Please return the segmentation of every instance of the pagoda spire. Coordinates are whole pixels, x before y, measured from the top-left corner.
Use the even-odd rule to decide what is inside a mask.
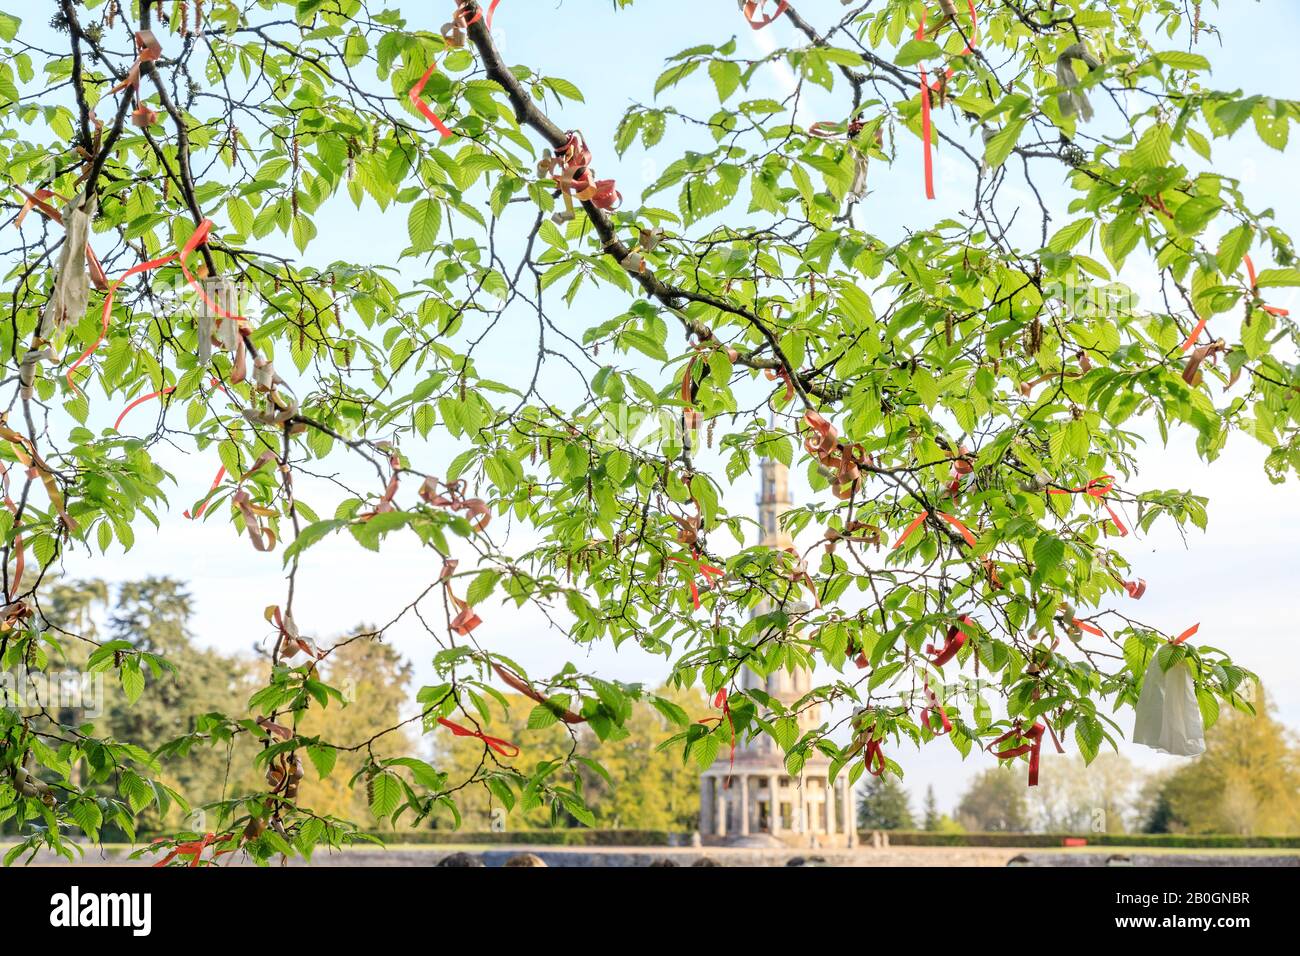
[[[789,472],[786,465],[772,459],[763,459],[760,464],[761,478],[757,502],[762,535],[761,544],[780,549],[793,546],[793,542],[788,533],[781,528],[780,518],[792,505],[789,488]]]

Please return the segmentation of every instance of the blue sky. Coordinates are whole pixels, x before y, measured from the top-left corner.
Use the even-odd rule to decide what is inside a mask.
[[[1221,459],[1209,467],[1197,458],[1189,435],[1175,435],[1167,449],[1155,442],[1140,455],[1143,468],[1133,487],[1193,489],[1211,498],[1210,529],[1183,537],[1164,525],[1119,545],[1149,584],[1140,616],[1175,632],[1199,620],[1199,641],[1222,648],[1263,675],[1280,714],[1292,727],[1300,727],[1300,656],[1293,652],[1300,600],[1294,587],[1300,507],[1295,485],[1271,486],[1262,471],[1263,449],[1250,437],[1235,435]],[[708,4],[683,0],[643,0],[616,15],[607,0],[552,2],[505,0],[496,16],[496,33],[508,59],[577,83],[587,100],[551,110],[561,127],[581,127],[594,151],[599,175],[616,177],[625,194],[636,194],[689,140],[674,127],[653,158],[632,150],[620,161],[609,144],[620,116],[633,101],[649,102],[666,55],[734,34],[754,55],[795,39],[784,22],[756,34],[745,26],[731,0]],[[177,505],[158,533],[141,535],[132,551],[104,559],[70,554],[65,573],[119,580],[167,573],[190,581],[198,609],[195,625],[201,641],[228,650],[243,650],[268,636],[261,609],[282,599],[284,586],[278,555],[256,555],[223,519],[191,524],[179,512],[206,489],[216,467],[215,453],[158,451],[160,460],[178,479]],[[327,639],[359,621],[385,621],[426,587],[438,569],[413,540],[393,539],[380,557],[337,537],[312,549],[300,575],[297,616],[300,626]],[[1300,3],[1237,1],[1215,17],[1223,29],[1222,49],[1207,51],[1217,66],[1212,85],[1300,97],[1300,79],[1275,65],[1292,62],[1300,23]],[[536,613],[487,605],[479,638],[538,672],[552,672],[566,660],[608,676],[656,684],[667,673],[666,663],[625,644],[624,650],[577,648]],[[893,168],[872,168],[872,189],[859,218],[887,239],[912,222],[929,223],[971,194],[968,170],[939,156],[939,202],[926,205],[920,192],[920,143],[900,131],[900,160]],[[1272,205],[1283,229],[1300,227],[1300,200],[1292,186],[1297,148],[1281,155],[1266,148],[1247,130],[1232,144],[1216,144],[1216,169],[1243,179],[1248,197],[1256,207]],[[371,204],[359,213],[346,201],[327,207],[318,221],[321,238],[310,254],[316,265],[338,258],[395,259],[405,244],[405,211],[382,215]],[[951,808],[970,774],[994,762],[978,752],[964,763],[947,743],[939,742],[918,753],[904,747],[891,754],[905,766],[907,787],[917,796],[933,783],[943,809]],[[532,325],[522,350],[508,326],[495,337],[485,374],[506,382],[531,369]],[[392,630],[393,643],[417,665],[417,681],[430,677],[431,638],[404,622]],[[627,307],[616,295],[581,297],[566,331],[575,332]],[[412,26],[437,31],[451,3],[405,5]],[[669,96],[676,103],[716,103],[710,81],[699,75]],[[407,452],[432,473],[455,452],[452,446],[438,441]],[[827,23],[842,10],[839,0],[804,0],[798,8],[813,22]],[[733,487],[729,504],[743,509],[753,500],[754,482],[746,477]],[[1124,744],[1123,753],[1149,767],[1173,761]],[[492,530],[522,544],[533,539],[529,531],[498,521]],[[1133,263],[1124,276],[1139,292],[1149,287],[1143,263]],[[292,245],[270,238],[262,247],[292,256]],[[569,385],[557,369],[547,381],[560,396]],[[778,92],[786,80],[775,70],[762,81]],[[103,425],[112,421],[118,405],[102,406]],[[331,511],[335,498],[321,496],[318,510]],[[956,126],[951,114],[936,114],[936,123]],[[404,273],[418,277],[421,264],[407,262]],[[557,317],[565,314],[557,296],[551,303]],[[796,494],[808,493],[796,478]]]

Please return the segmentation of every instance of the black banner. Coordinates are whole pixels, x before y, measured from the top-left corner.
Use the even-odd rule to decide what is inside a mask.
[[[817,932],[817,940],[853,939],[866,922],[889,934],[921,931],[932,940],[954,932],[954,940],[1004,942],[1008,930],[1047,939],[1141,936],[1180,939],[1196,934],[1223,945],[1254,929],[1286,932],[1295,920],[1294,906],[1282,909],[1294,869],[1214,867],[1015,867],[995,868],[771,867],[554,867],[546,874],[512,874],[509,867],[211,867],[172,869],[97,866],[13,868],[0,872],[6,913],[22,915],[22,935],[63,943],[108,939],[134,945],[206,945],[221,938],[271,939],[291,925],[295,944],[363,942],[378,930],[403,936],[426,930],[432,918],[447,928],[486,928],[519,934],[560,921],[593,929],[605,924],[622,938],[634,926],[654,927],[701,918],[716,920],[729,945],[744,936],[766,941],[784,931]]]

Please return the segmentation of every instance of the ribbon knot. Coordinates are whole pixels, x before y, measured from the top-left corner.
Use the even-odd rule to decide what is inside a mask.
[[[934,666],[941,667],[953,659],[968,639],[968,634],[962,629],[961,624],[972,628],[975,623],[968,615],[963,615],[956,624],[951,625],[947,632],[945,642],[941,648],[937,648],[932,644],[927,644],[924,652],[928,655],[934,655],[929,662]]]
[[[1118,533],[1122,536],[1128,536],[1128,530],[1107,499],[1107,495],[1113,490],[1114,476],[1108,475],[1103,475],[1089,481],[1084,486],[1067,489],[1052,488],[1047,490],[1050,495],[1061,495],[1082,493],[1100,503],[1104,506],[1115,526]]]
[[[1016,726],[990,743],[990,748],[1010,739],[1022,740],[1026,742],[1002,751],[993,751],[998,760],[1014,759],[1029,754],[1028,787],[1038,786],[1042,738],[1045,728],[1043,723],[1037,722],[1027,731],[1023,730],[1021,725],[1018,721]]]
[[[439,717],[436,722],[451,731],[455,736],[475,738],[480,740],[488,747],[499,754],[509,759],[516,757],[520,754],[520,748],[512,743],[501,738],[486,735],[481,731],[468,729],[445,718]]]

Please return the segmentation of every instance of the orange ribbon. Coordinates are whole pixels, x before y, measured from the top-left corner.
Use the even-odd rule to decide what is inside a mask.
[[[1252,293],[1258,296],[1257,289],[1257,275],[1252,260],[1247,253],[1243,258],[1247,269]],[[1290,314],[1288,309],[1260,304],[1260,308],[1264,311],[1278,317],[1288,317]]]
[[[518,756],[520,752],[519,747],[501,738],[489,736],[480,731],[470,730],[443,717],[438,717],[437,722],[448,729],[456,736],[477,738],[497,753],[507,758],[513,758]]]
[[[1177,637],[1173,639],[1170,643],[1174,646],[1180,645],[1199,631],[1199,622],[1184,631]]]
[[[192,520],[202,516],[210,499],[216,491],[226,474],[226,470],[223,464],[219,469],[215,476],[208,493],[200,500],[198,508],[192,513],[187,509],[183,514],[184,517]]]
[[[463,479],[444,483],[435,477],[427,477],[418,493],[421,499],[431,506],[456,511],[465,511],[467,520],[471,520],[471,525],[476,532],[482,532],[490,522],[491,512],[487,504],[480,498],[465,498],[464,494],[467,484]],[[446,489],[446,495],[437,490],[440,486]]]
[[[155,62],[161,58],[163,50],[151,30],[142,30],[135,33],[135,41],[138,53],[136,59],[129,68],[126,78],[120,82],[109,91],[110,96],[129,88],[133,91],[137,91],[140,81],[141,68],[145,62]]]
[[[937,516],[955,528],[971,547],[975,547],[978,542],[976,537],[968,527],[953,515],[943,512],[936,512]],[[922,510],[907,527],[890,550],[897,550],[925,520],[929,515],[929,510]]]
[[[947,82],[956,72],[949,66],[942,77],[931,87],[926,69],[923,65],[920,69],[920,89],[922,132],[924,157],[924,176],[926,198],[932,200],[936,198],[933,175],[933,134],[931,92],[942,93]],[[968,0],[968,7],[972,20],[972,36],[959,56],[964,56],[973,52],[978,39],[978,19],[973,0]],[[923,5],[919,24],[915,36],[916,40],[921,41],[925,39],[926,11]]]
[[[1105,633],[1102,629],[1079,618],[1075,618],[1070,622],[1076,629],[1101,637],[1106,637]]]
[[[408,94],[408,98],[415,107],[438,131],[444,139],[449,138],[454,134],[421,98],[423,90],[436,69],[436,59],[430,65],[418,82],[411,88]]]
[[[1105,497],[1113,489],[1114,477],[1110,475],[1103,475],[1089,481],[1085,486],[1069,489],[1049,489],[1048,494],[1056,495],[1082,493],[1102,503],[1106,509],[1118,532],[1122,536],[1127,536],[1128,530]]]
[[[807,410],[804,415],[804,421],[812,433],[804,439],[805,450],[816,459],[826,471],[833,473],[832,491],[839,500],[849,500],[854,496],[861,482],[861,472],[863,468],[873,467],[874,462],[861,443],[849,444],[839,439],[837,430],[825,417],[813,410]]]
[[[113,426],[113,431],[118,431],[122,422],[130,411],[142,404],[156,398],[160,398],[175,391],[175,387],[171,386],[136,399],[127,405],[118,416]]]

